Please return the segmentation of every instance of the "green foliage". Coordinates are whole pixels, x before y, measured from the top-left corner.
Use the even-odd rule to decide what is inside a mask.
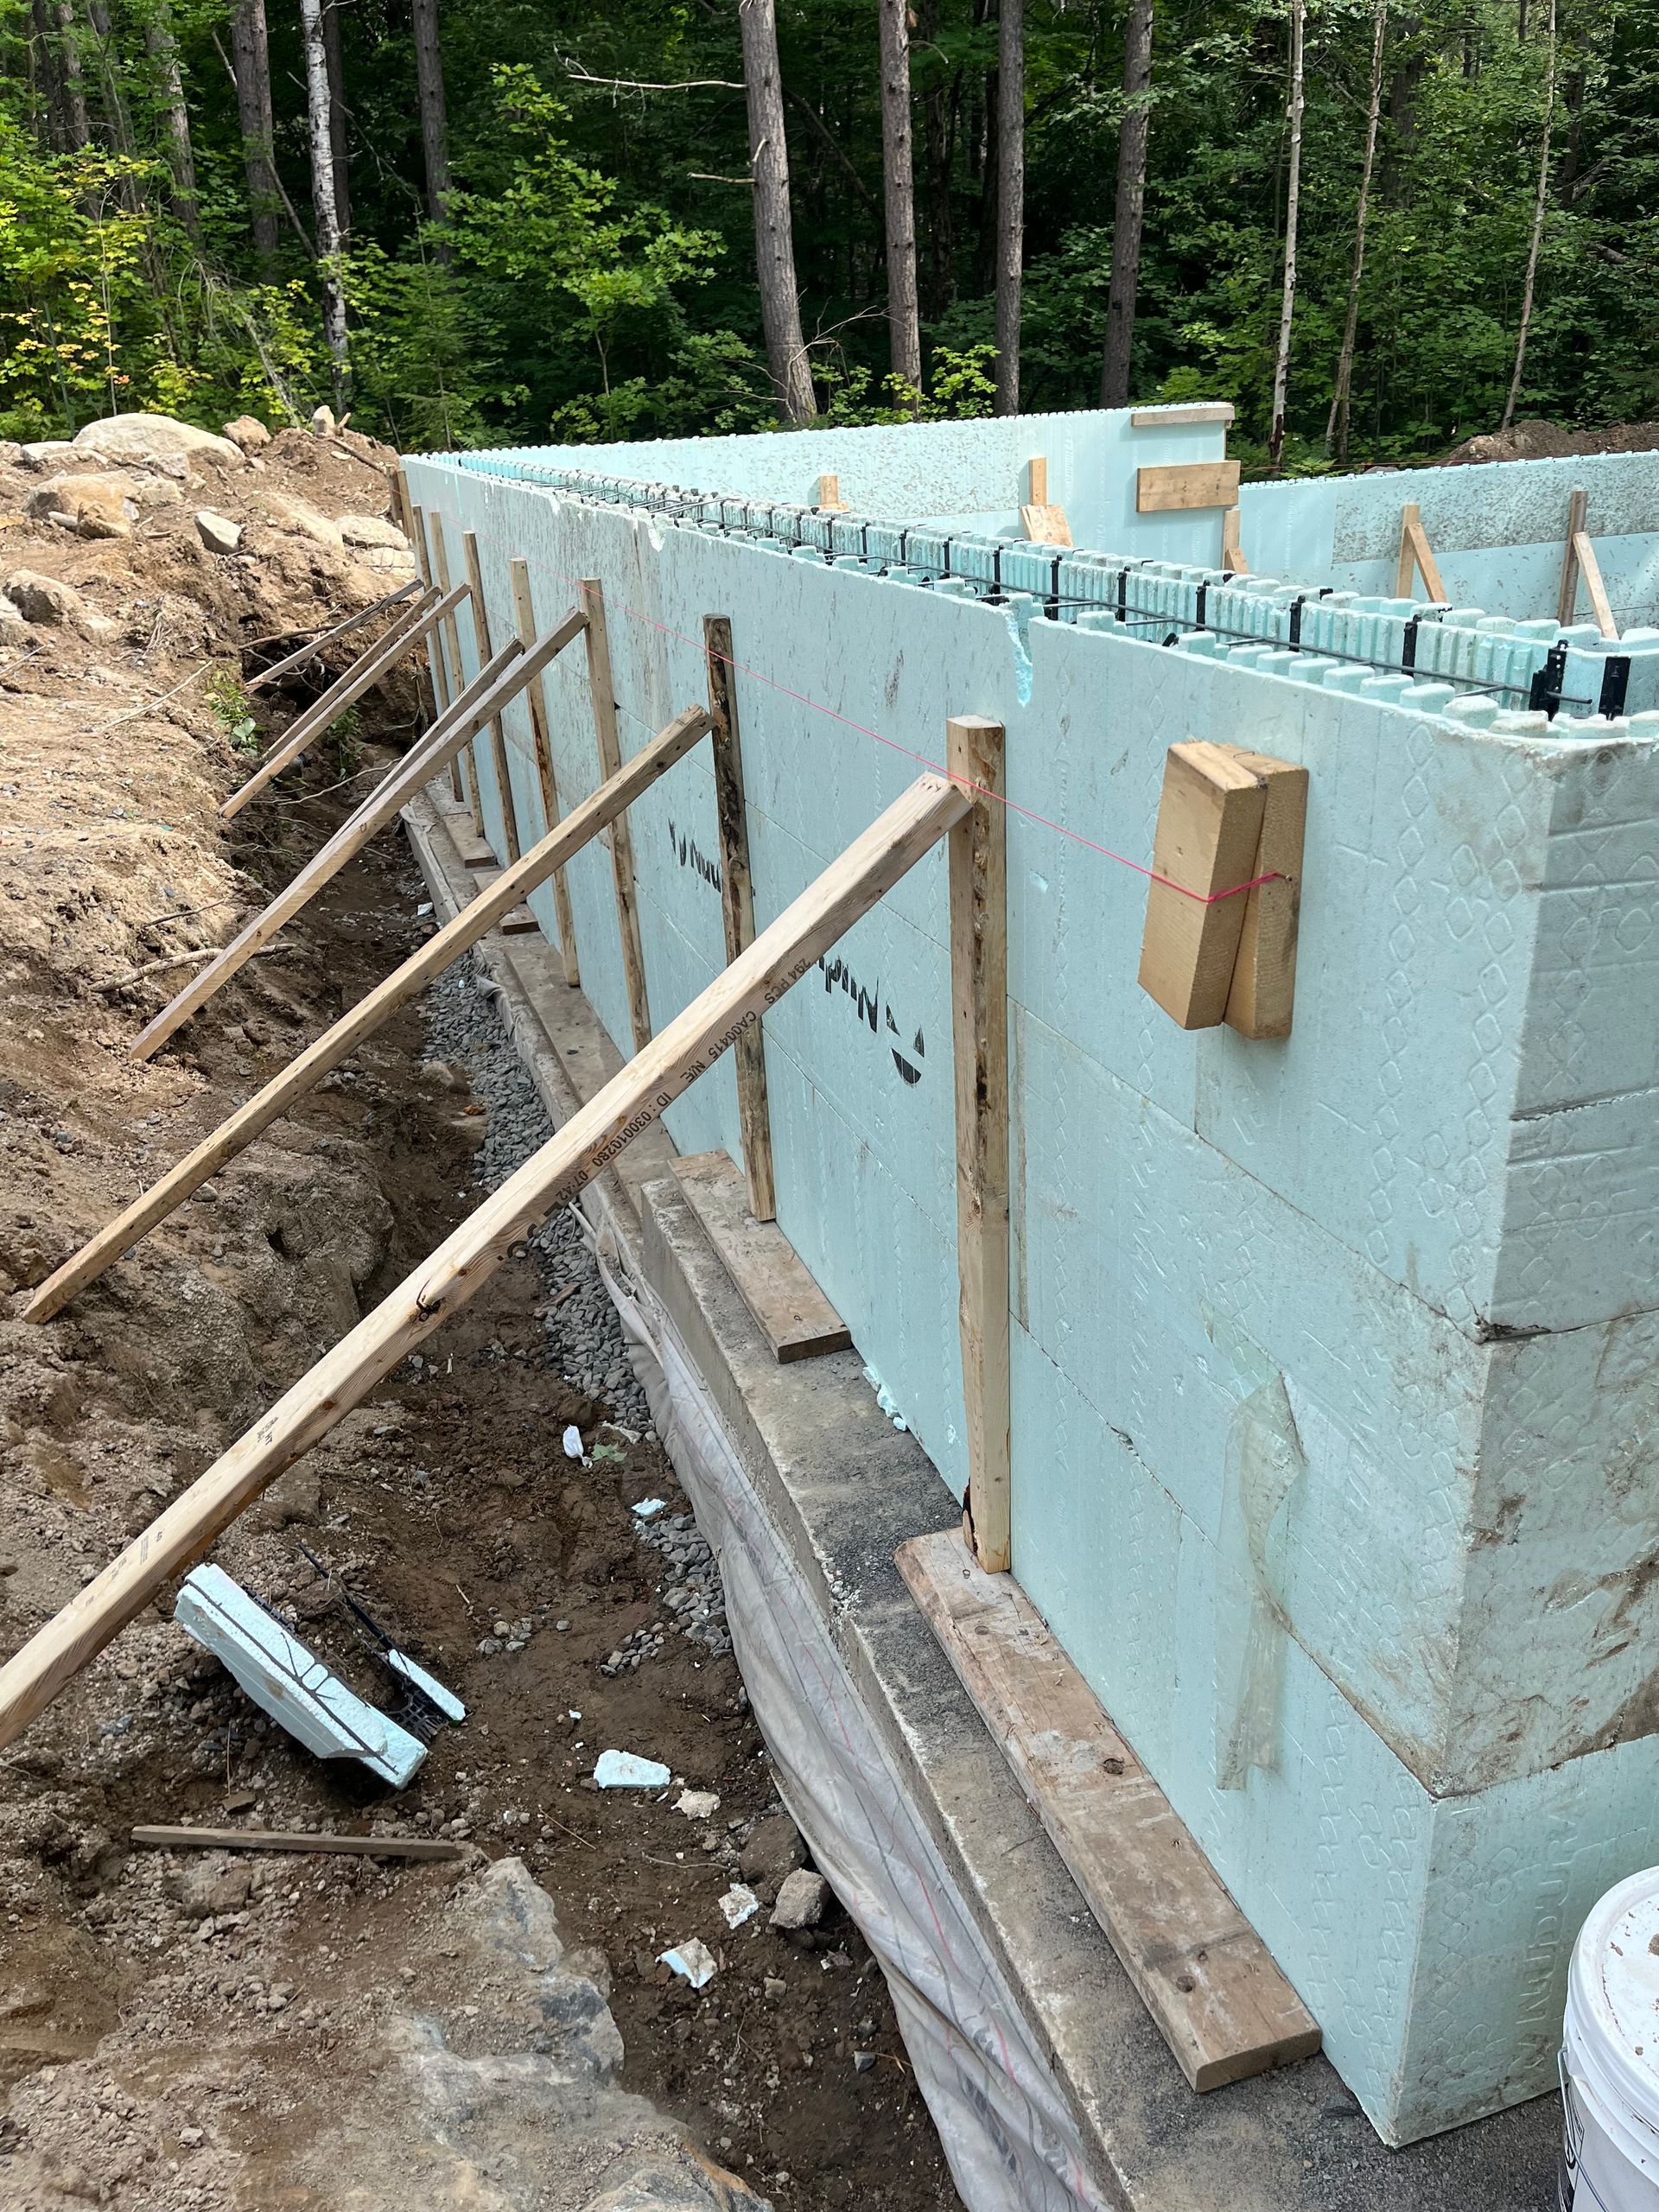
[[[257,755],[261,748],[260,734],[245,688],[238,676],[228,668],[216,669],[205,687],[207,701],[226,738],[236,752],[245,756]]]

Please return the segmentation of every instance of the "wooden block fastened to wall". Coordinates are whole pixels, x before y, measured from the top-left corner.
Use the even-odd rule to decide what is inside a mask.
[[[1137,470],[1137,512],[1143,512],[1232,506],[1237,503],[1240,463],[1233,460],[1144,467]]]
[[[1141,986],[1185,1029],[1229,1024],[1251,1038],[1283,1037],[1291,1027],[1307,778],[1306,769],[1234,747],[1195,741],[1170,747],[1159,812],[1139,977]]]

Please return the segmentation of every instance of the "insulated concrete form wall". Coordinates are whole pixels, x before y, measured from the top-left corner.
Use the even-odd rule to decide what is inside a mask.
[[[1603,1888],[1659,1856],[1654,1637],[1659,1323],[1653,1291],[1659,1038],[1659,718],[1548,721],[1392,677],[1296,681],[1296,656],[1054,620],[569,497],[458,461],[410,463],[415,499],[479,536],[493,633],[511,626],[508,557],[526,556],[544,624],[590,575],[604,582],[626,751],[703,695],[702,616],[732,617],[758,922],[774,916],[943,747],[946,715],[976,711],[1007,724],[1014,1254],[1014,1568],[1320,2020],[1331,2056],[1386,2139],[1408,2140],[1549,2087],[1571,1937]],[[766,1019],[779,1220],[951,1488],[963,1484],[944,862],[931,855]],[[1135,986],[1145,880],[1080,841],[1147,859],[1166,747],[1196,734],[1306,763],[1312,784],[1294,1035],[1280,1045],[1177,1030]],[[651,1009],[658,1027],[715,975],[722,957],[713,783],[698,752],[635,809],[634,842]],[[629,1031],[608,855],[592,849],[569,869],[584,989],[624,1052]],[[556,772],[567,805],[598,780],[591,712],[579,648],[550,675]],[[721,1063],[665,1117],[681,1149],[741,1152],[733,1078]],[[526,723],[512,710],[509,751],[524,842],[540,818]],[[834,465],[810,435],[745,442],[793,479]]]

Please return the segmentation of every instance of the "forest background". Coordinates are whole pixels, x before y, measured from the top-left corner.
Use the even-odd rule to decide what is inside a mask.
[[[64,437],[95,414],[156,408],[213,425],[245,409],[279,424],[327,400],[404,450],[756,429],[816,415],[841,423],[1205,397],[1233,400],[1246,462],[1298,471],[1427,457],[1520,413],[1583,427],[1659,414],[1659,0],[1440,0],[1408,13],[1376,0],[0,0],[0,435]]]

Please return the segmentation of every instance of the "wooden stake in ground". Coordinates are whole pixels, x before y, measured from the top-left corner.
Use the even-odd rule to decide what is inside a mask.
[[[1415,575],[1420,573],[1430,601],[1440,603],[1450,603],[1421,520],[1419,504],[1408,502],[1402,506],[1400,543],[1396,565],[1395,597],[1412,598]]]
[[[490,725],[489,736],[508,862],[518,860],[521,849],[510,774],[506,740],[501,718],[498,715]],[[491,658],[490,631],[476,532],[467,531],[461,534],[476,650],[480,666]]]
[[[393,627],[390,636],[372,645],[312,708],[302,715],[258,768],[219,809],[221,819],[232,819],[316,741],[334,720],[411,652],[465,594],[464,587],[442,599],[418,601]]]
[[[963,1528],[982,1567],[1001,1573],[1010,1565],[1010,1400],[1009,1202],[1005,809],[1001,803],[1006,731],[999,722],[963,715],[949,721],[947,765],[953,778],[971,787],[972,806],[950,836],[950,911],[956,1112],[960,1332],[969,1468]]]
[[[726,956],[728,964],[752,942],[754,933],[752,884],[740,734],[733,686],[734,650],[730,620],[709,614],[703,623],[721,861],[722,914]],[[734,1046],[734,1065],[744,1166],[751,1215],[757,1223],[774,1220],[776,1211],[772,1144],[766,1088],[763,1026],[757,1022]]]
[[[397,813],[409,797],[447,766],[501,703],[512,696],[538,665],[543,666],[580,632],[586,618],[575,613],[527,654],[515,642],[486,667],[451,710],[449,716],[423,738],[296,877],[140,1034],[130,1048],[132,1058],[148,1058],[264,944]]]
[[[404,1281],[0,1669],[0,1747],[10,1743],[169,1580],[189,1566],[273,1478],[314,1446],[493,1274],[514,1246],[568,1202],[721,1056],[747,1026],[811,969],[818,958],[969,811],[970,799],[946,778],[923,775],[647,1047],[612,1079]]]
[[[410,999],[416,996],[685,754],[710,725],[704,709],[689,707],[621,771],[467,906],[461,912],[109,1224],[34,1292],[22,1318],[44,1323],[107,1270],[119,1255],[162,1222],[180,1204],[282,1116]]]
[[[484,825],[473,750],[470,746],[463,749],[455,764],[461,778],[463,799],[480,835]],[[460,692],[465,681],[458,626],[452,614],[443,626],[442,633],[445,655],[450,672],[452,697]],[[442,515],[434,510],[429,518],[435,575],[441,589],[447,594],[452,585]]]
[[[625,818],[618,821],[610,832],[610,845],[621,950],[632,1039],[636,1052],[643,1050],[652,1035],[643,950],[637,908],[634,865],[630,830]],[[614,775],[621,759],[613,680],[601,582],[589,578],[580,585],[580,603],[588,618],[587,646],[590,690],[601,780]]]
[[[549,831],[558,825],[561,811],[550,742],[550,729],[543,679],[538,673],[527,683],[524,695],[531,728],[544,825]],[[561,957],[566,983],[575,988],[580,979],[574,916],[565,868],[556,868],[552,880]],[[532,590],[527,562],[521,556],[512,559],[510,569],[517,634],[522,644],[531,644],[537,633]]]

